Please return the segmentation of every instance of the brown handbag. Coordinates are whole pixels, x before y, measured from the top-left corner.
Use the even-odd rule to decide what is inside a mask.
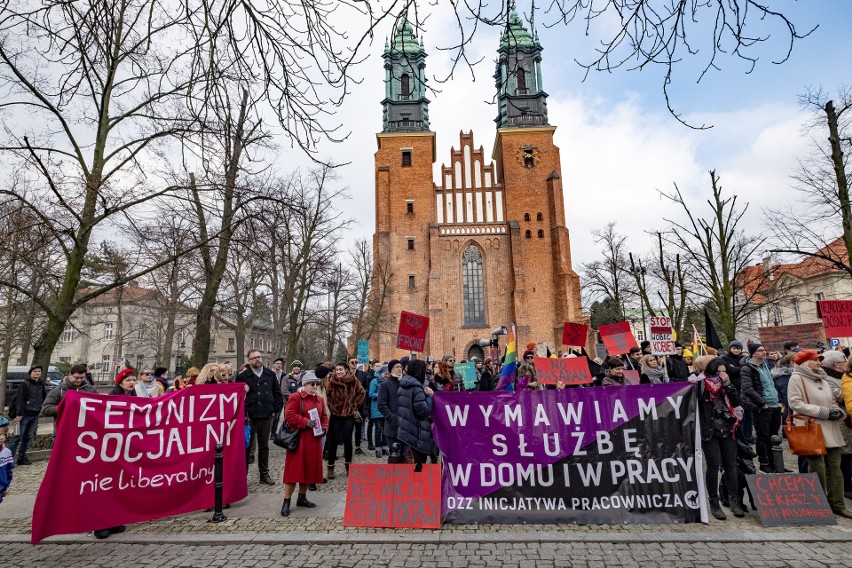
[[[816,423],[815,418],[797,414],[788,414],[786,423],[783,427],[786,437],[788,441],[791,453],[798,456],[809,457],[822,456],[827,454],[824,438],[821,425]],[[807,389],[803,379],[801,379],[803,389],[807,403],[810,404]],[[799,419],[805,421],[805,425],[795,425],[793,419]]]

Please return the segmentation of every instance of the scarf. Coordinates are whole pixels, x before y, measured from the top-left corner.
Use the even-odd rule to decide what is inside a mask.
[[[641,373],[646,375],[652,384],[659,384],[663,382],[664,370],[660,367],[652,368],[642,365],[641,368]]]
[[[732,432],[731,437],[735,439],[735,434],[740,423],[740,420],[724,390],[723,385],[719,377],[707,377],[705,376],[703,380],[704,386],[709,396],[712,405],[714,409],[720,392],[725,404],[730,412],[731,416],[736,420],[732,426]]]
[[[151,383],[146,383],[141,380],[136,383],[136,385],[139,386],[143,394],[143,397],[146,397],[150,398],[152,390],[156,390],[156,385],[157,381],[152,379]]]
[[[800,365],[796,365],[793,372],[814,381],[826,380],[828,376],[821,367],[818,372],[811,371],[810,369],[804,366]]]

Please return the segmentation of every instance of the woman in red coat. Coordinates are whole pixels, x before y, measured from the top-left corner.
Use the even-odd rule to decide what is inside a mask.
[[[297,499],[297,505],[311,508],[316,507],[315,503],[308,501],[307,497],[308,485],[323,483],[322,442],[322,435],[318,436],[314,435],[314,429],[319,423],[324,433],[328,430],[328,420],[323,399],[317,393],[320,380],[311,370],[303,374],[301,389],[289,397],[284,410],[284,420],[291,429],[298,429],[302,432],[296,451],[286,451],[283,477],[284,487],[284,499],[280,515],[285,517],[289,516],[291,498],[298,482],[299,486],[299,495]],[[312,409],[316,410],[316,417],[312,418],[310,413]]]

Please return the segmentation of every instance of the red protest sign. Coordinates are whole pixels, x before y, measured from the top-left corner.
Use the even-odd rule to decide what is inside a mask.
[[[224,445],[223,503],[234,503],[248,496],[245,469],[245,440],[243,428],[244,384],[197,385],[152,399],[126,396],[85,393],[69,390],[59,407],[55,442],[46,473],[34,503],[31,541],[35,543],[51,535],[79,533],[202,510],[213,506],[216,445]]]
[[[440,528],[441,518],[441,466],[434,464],[423,465],[423,472],[415,473],[412,464],[360,464],[352,463],[350,467],[343,525],[351,527],[419,528]]]
[[[569,385],[591,383],[593,379],[588,366],[588,359],[584,357],[562,358],[549,358],[535,357],[536,374],[539,382],[554,385],[560,382]]]
[[[588,326],[584,324],[565,322],[564,325],[562,343],[567,346],[585,346],[588,330]]]
[[[822,319],[825,330],[826,337],[847,337],[852,336],[852,300],[822,300],[817,302],[818,310],[819,314]]]
[[[636,385],[640,384],[641,380],[640,372],[637,370],[624,370],[624,376],[627,383],[632,385]]]
[[[619,322],[616,323],[604,325],[599,328],[599,332],[603,342],[609,355],[616,355],[628,353],[631,347],[638,347],[636,340],[632,334],[628,322]]]
[[[397,343],[397,349],[419,352],[424,352],[425,341],[429,323],[428,317],[404,311],[401,312]]]
[[[746,475],[746,481],[757,505],[759,516],[763,525],[769,527],[791,525],[836,525],[836,516],[831,510],[816,473],[802,474],[792,473],[770,475]]]

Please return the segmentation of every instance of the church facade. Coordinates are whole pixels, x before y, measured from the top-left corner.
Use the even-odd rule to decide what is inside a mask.
[[[433,179],[433,164],[436,160],[436,133],[429,129],[429,104],[425,82],[425,49],[407,20],[402,17],[384,54],[386,75],[382,133],[377,134],[378,149],[375,155],[376,230],[373,239],[375,271],[372,301],[380,304],[389,324],[371,337],[371,356],[386,360],[408,354],[396,349],[396,328],[401,310],[428,316],[430,320],[424,356],[467,358],[485,355],[478,340],[491,337],[491,330],[516,323],[520,351],[530,340],[559,349],[564,321],[582,322],[579,278],[572,268],[569,234],[565,221],[560,155],[553,138],[556,127],[549,124],[541,65],[542,46],[513,10],[499,46],[495,79],[498,107],[496,136],[489,161],[482,145],[477,146],[472,132],[463,132],[441,169],[437,184]],[[383,289],[375,275],[381,273],[387,276]]]

